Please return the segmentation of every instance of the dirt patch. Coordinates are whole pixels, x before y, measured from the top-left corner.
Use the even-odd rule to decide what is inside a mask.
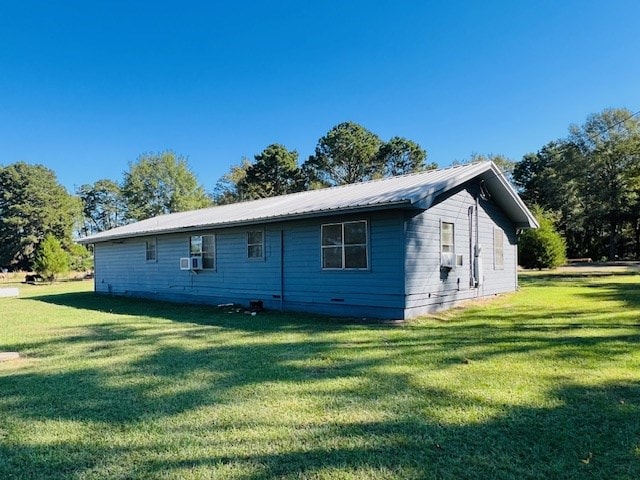
[[[16,360],[20,358],[20,354],[17,352],[0,352],[0,362],[8,361],[12,360]]]

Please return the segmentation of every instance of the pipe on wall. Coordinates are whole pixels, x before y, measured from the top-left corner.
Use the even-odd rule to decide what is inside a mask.
[[[284,311],[284,231],[282,228],[280,231],[280,312]]]
[[[468,249],[469,257],[469,273],[470,275],[469,280],[469,284],[470,288],[474,288],[475,286],[474,266],[473,257],[473,224],[474,206],[469,206],[468,211],[468,231],[469,251]]]

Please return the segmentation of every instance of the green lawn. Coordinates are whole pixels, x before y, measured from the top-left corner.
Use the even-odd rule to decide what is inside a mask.
[[[184,478],[389,479],[551,479],[640,479],[640,275],[593,277],[523,277],[521,292],[401,326],[355,324],[333,319],[265,313],[254,317],[209,308],[94,296],[89,281],[48,286],[21,286],[21,298],[0,300],[0,351],[20,350],[23,359],[0,363],[0,479]]]

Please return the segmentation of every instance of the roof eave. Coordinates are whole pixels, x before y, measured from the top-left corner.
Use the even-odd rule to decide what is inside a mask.
[[[491,182],[498,182],[501,188],[507,195],[509,199],[517,208],[521,214],[521,218],[511,218],[518,228],[526,228],[535,229],[539,228],[539,224],[534,216],[511,185],[504,176],[496,165],[491,161],[491,171],[492,175],[487,180]]]
[[[509,207],[509,214],[511,220],[517,228],[539,228],[539,225],[535,218],[496,165],[492,162],[483,162],[478,165],[478,169],[469,171],[466,175],[452,178],[438,186],[438,188],[427,190],[423,196],[415,204],[416,206],[424,209],[428,209],[444,195],[454,189],[476,179],[483,180],[488,183],[493,183],[492,189],[501,193],[516,211],[515,216]]]
[[[354,214],[358,213],[402,208],[403,209],[414,207],[409,199],[398,201],[351,207],[322,210],[297,214],[293,214],[281,215],[236,221],[205,224],[195,225],[165,229],[152,230],[141,232],[126,233],[110,235],[106,235],[98,234],[83,238],[77,239],[76,242],[84,245],[108,242],[130,238],[136,238],[175,233],[180,233],[247,226],[259,224],[274,223],[285,221],[301,220],[309,218],[315,218],[331,216],[337,214]]]

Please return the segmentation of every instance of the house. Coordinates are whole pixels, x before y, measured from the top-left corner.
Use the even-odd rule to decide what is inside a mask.
[[[208,304],[263,302],[264,308],[372,318],[405,319],[454,305],[462,301],[513,291],[517,288],[517,236],[519,229],[538,227],[535,219],[497,167],[489,161],[368,182],[159,216],[80,239],[81,243],[95,245],[95,291],[99,293]]]

